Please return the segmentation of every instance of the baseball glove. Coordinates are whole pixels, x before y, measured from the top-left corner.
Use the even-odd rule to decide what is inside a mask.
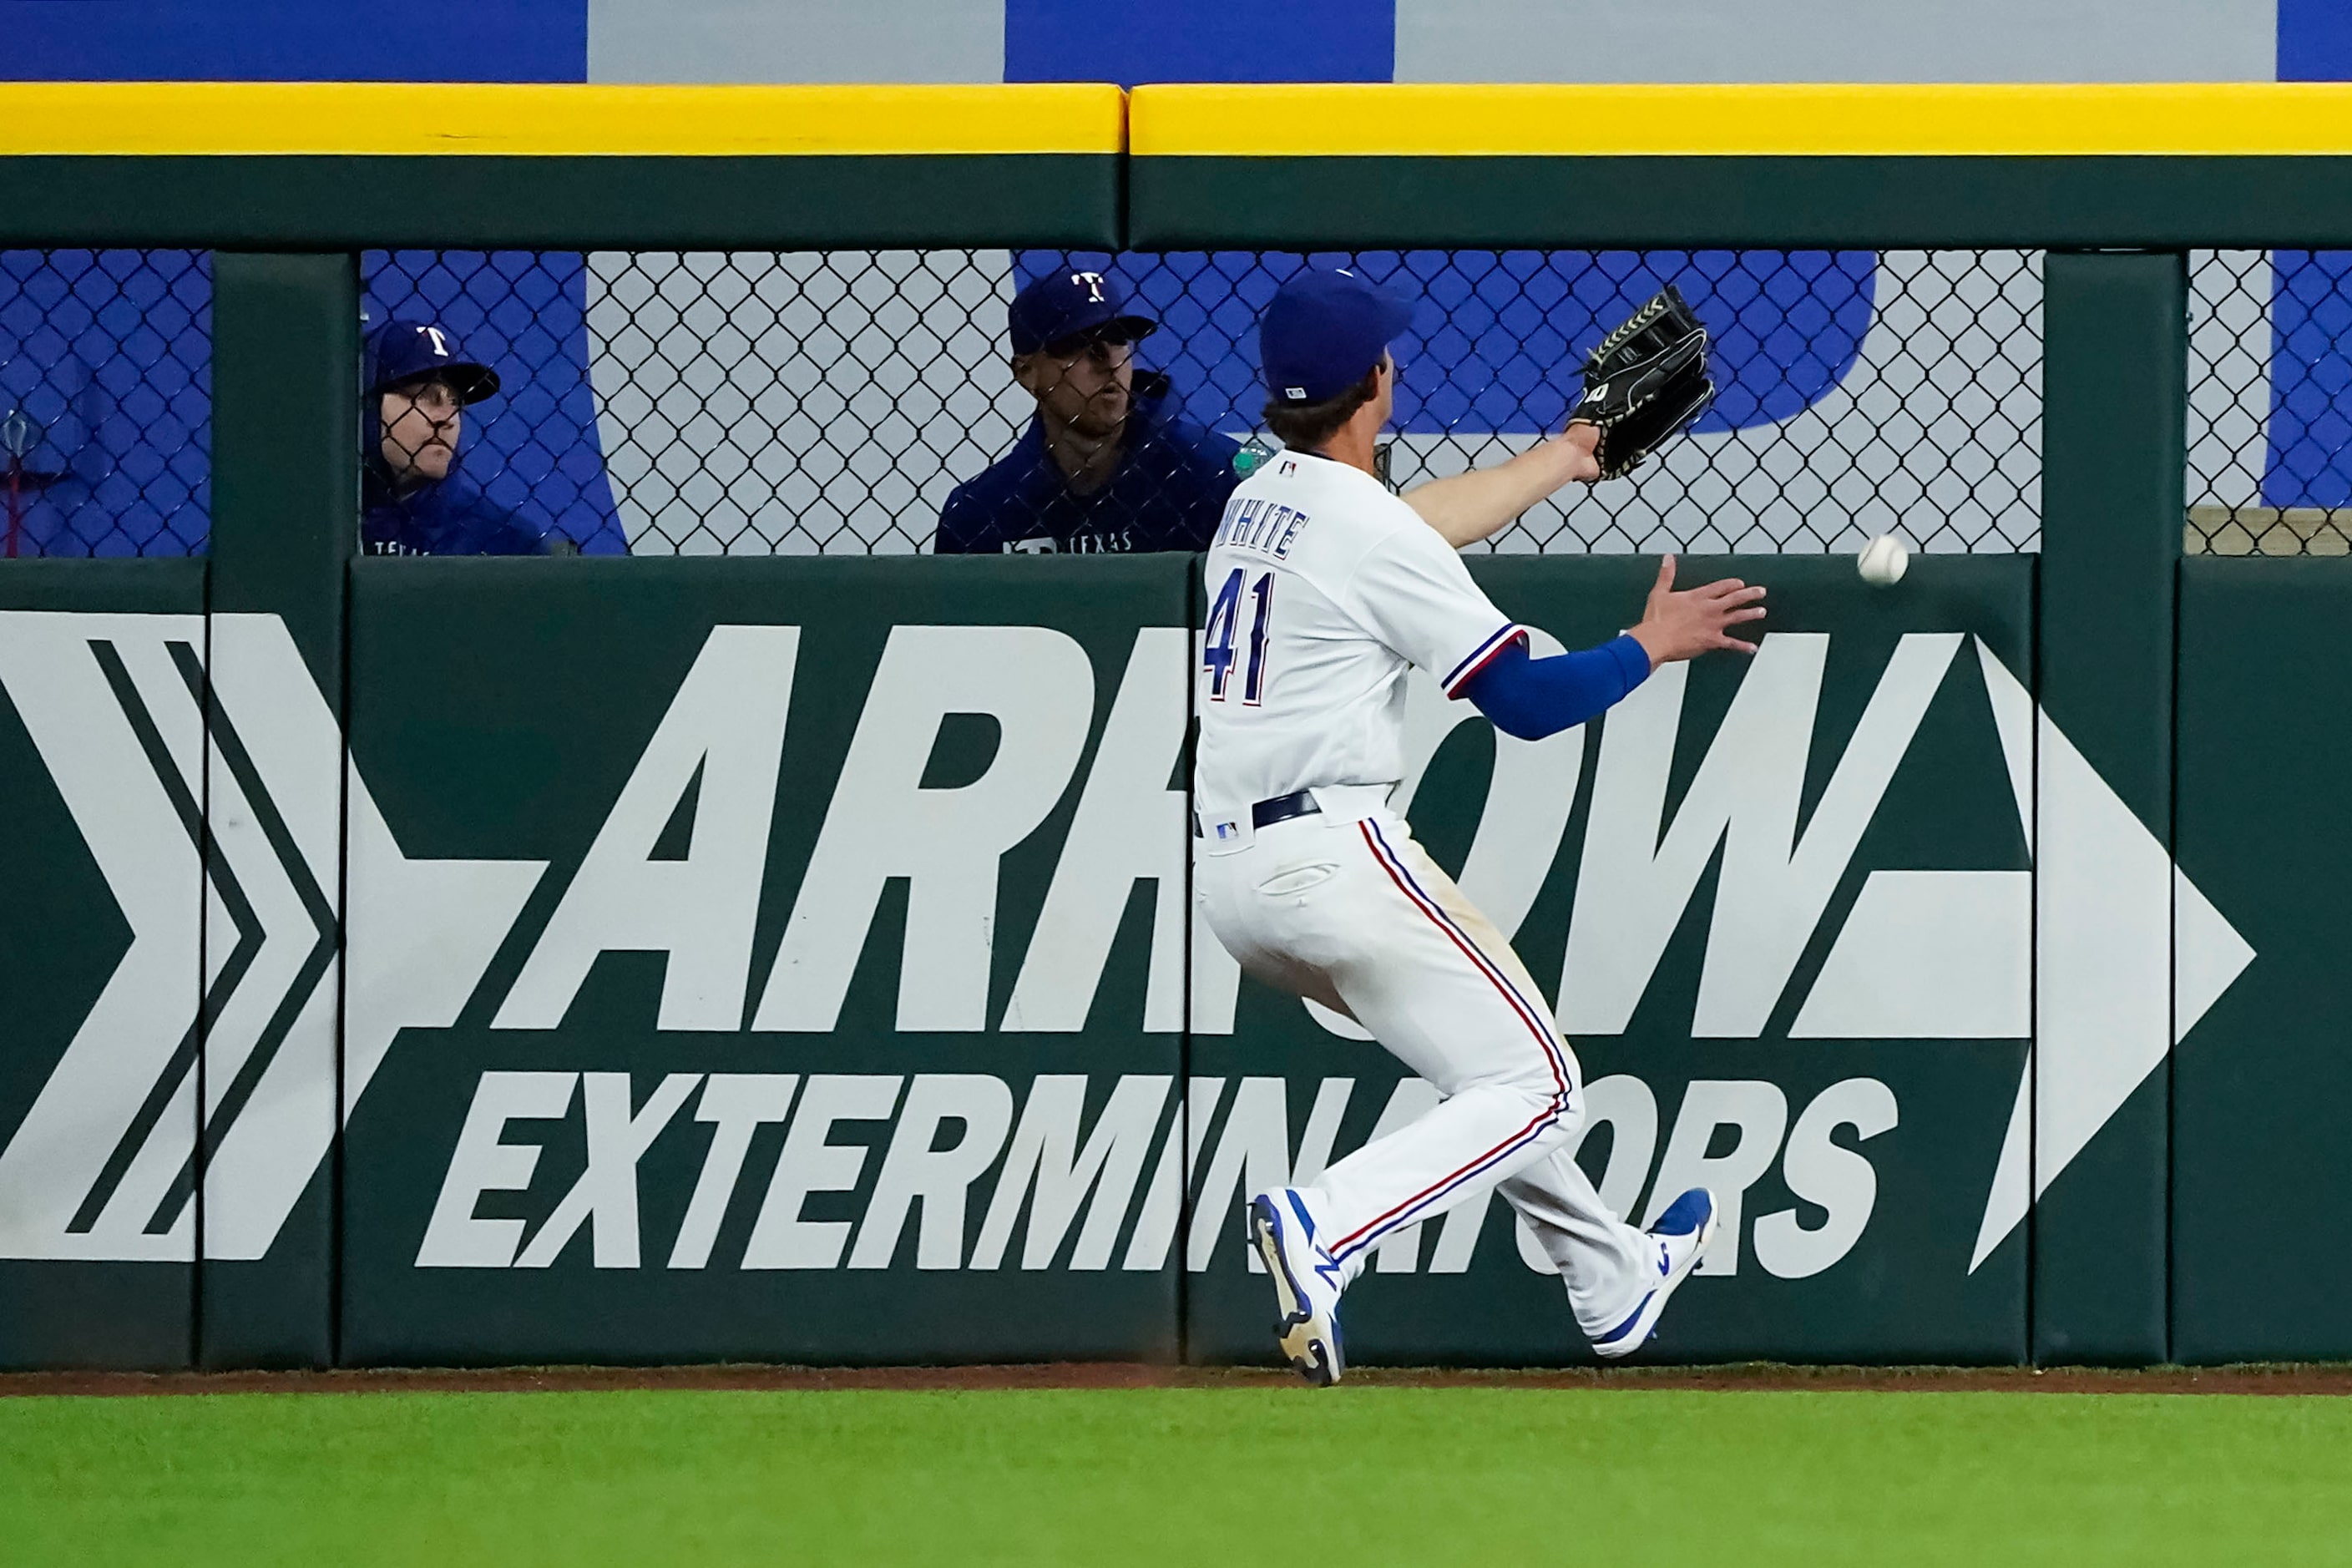
[[[1596,453],[1602,479],[1614,479],[1633,470],[1657,447],[1689,426],[1712,404],[1716,390],[1706,369],[1707,330],[1673,285],[1669,285],[1605,337],[1582,366],[1585,389],[1569,421],[1593,424],[1601,431]]]

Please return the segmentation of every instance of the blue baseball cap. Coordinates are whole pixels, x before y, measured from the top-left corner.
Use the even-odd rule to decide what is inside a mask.
[[[1299,271],[1283,284],[1265,310],[1260,324],[1261,363],[1265,384],[1277,402],[1315,405],[1334,397],[1362,380],[1392,341],[1409,328],[1414,309],[1410,301],[1349,271],[1309,269]]]
[[[401,383],[430,375],[445,376],[462,404],[469,405],[497,395],[501,384],[493,368],[466,354],[454,337],[437,325],[394,321],[377,329],[368,339],[369,368],[366,389],[372,396]]]
[[[1022,289],[1009,309],[1010,344],[1015,355],[1034,353],[1048,344],[1080,336],[1114,324],[1123,328],[1130,341],[1149,335],[1159,325],[1153,319],[1130,312],[1124,292],[1109,274],[1086,270],[1066,270],[1043,275]]]

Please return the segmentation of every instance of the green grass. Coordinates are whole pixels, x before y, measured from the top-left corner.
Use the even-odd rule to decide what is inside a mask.
[[[2309,1563],[2352,1560],[2352,1399],[2295,1397],[1370,1387],[1103,1391],[268,1394],[0,1400],[0,1562],[35,1563],[562,1564],[799,1562],[1297,1563],[1314,1568],[1386,1563]]]

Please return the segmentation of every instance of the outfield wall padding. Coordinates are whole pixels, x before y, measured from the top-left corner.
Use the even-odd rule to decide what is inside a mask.
[[[53,156],[0,160],[0,244],[78,246],[153,245],[264,248],[743,249],[1017,245],[1112,248],[1118,243],[1121,160],[1109,153],[768,157],[471,157],[457,162],[440,156]]]
[[[2037,1058],[2033,1173],[2035,1357],[2045,1362],[2135,1364],[2168,1359],[2166,1308],[2171,947],[2168,864],[2172,822],[2174,612],[2170,600],[2185,514],[2187,275],[2181,254],[2050,254],[2046,262],[2039,705],[2055,733],[2037,746],[2042,879],[2037,924]],[[2099,810],[2098,790],[2110,791],[2126,813]]]
[[[0,941],[0,1365],[214,1366],[666,1360],[1263,1359],[1266,1292],[1240,1242],[1236,1198],[1342,1154],[1428,1099],[1376,1047],[1238,978],[1189,904],[1185,743],[1198,560],[352,561],[358,247],[1359,246],[2032,246],[2047,257],[2042,553],[1917,559],[1898,590],[1865,592],[1838,558],[1686,563],[1767,582],[1776,615],[1760,655],[1664,672],[1597,725],[1528,747],[1416,687],[1412,813],[1433,853],[1514,937],[1584,1059],[1593,1106],[1579,1157],[1629,1213],[1705,1180],[1739,1210],[1654,1354],[1674,1359],[2116,1362],[2352,1353],[2335,1315],[2326,1032],[2343,985],[2325,956],[2333,825],[2284,826],[2333,784],[2323,647],[2337,564],[2179,560],[2186,337],[2181,246],[2342,243],[2352,89],[2283,88],[1455,89],[1446,114],[1401,115],[1424,89],[528,89],[15,84],[0,106],[116,96],[122,112],[0,114],[0,243],[215,244],[210,561],[0,563],[0,794],[20,822]],[[1391,1242],[1349,1306],[1360,1361],[1576,1362],[1564,1305],[1493,1204]],[[1563,643],[1597,641],[1635,616],[1651,560],[1588,556],[1474,562],[1498,603]],[[1613,90],[1677,115],[1580,113]],[[384,92],[430,96],[432,113],[384,114]]]
[[[353,574],[353,783],[398,838],[398,856],[353,847],[350,1050],[341,1290],[344,1356],[354,1363],[1173,1359],[1179,1350],[1175,1245],[1181,1195],[1189,557],[1092,560],[360,563]]]
[[[881,1362],[1083,1357],[1259,1361],[1265,1304],[1234,1219],[1245,1189],[1308,1176],[1430,1096],[1341,1021],[1240,980],[1182,898],[1193,557],[1115,561],[357,562],[352,565],[341,1043],[326,1082],[280,1046],[274,1092],[208,1099],[205,1215],[113,1208],[116,1191],[174,1179],[194,1130],[140,1110],[174,1104],[171,1053],[194,1023],[197,832],[171,807],[171,779],[194,795],[207,686],[214,738],[205,1053],[221,1075],[317,1004],[300,820],[318,810],[301,736],[335,733],[329,696],[280,616],[201,607],[201,567],[26,566],[0,626],[0,762],[28,832],[4,960],[30,1021],[0,1093],[14,1151],[44,1100],[110,1168],[0,1154],[15,1280],[0,1356],[16,1365],[285,1363],[320,1332],[342,1364],[754,1359]],[[2009,1363],[2034,1356],[2028,1272],[2056,1230],[2034,1220],[2046,1150],[2020,1141],[2062,1082],[2094,1097],[2085,1163],[2131,1123],[2104,1041],[2044,1032],[2029,1085],[2037,948],[2105,931],[2116,910],[2052,882],[2053,788],[2074,792],[2064,831],[2138,833],[2127,853],[2168,864],[2118,789],[2053,713],[2034,721],[2034,559],[1923,556],[1897,593],[1864,589],[1836,559],[1690,560],[1685,576],[1734,571],[1771,588],[1774,623],[1759,656],[1665,671],[1597,724],[1533,745],[1502,739],[1415,678],[1409,810],[1427,847],[1511,937],[1584,1063],[1591,1116],[1577,1153],[1611,1203],[1640,1217],[1685,1184],[1714,1184],[1738,1209],[1656,1356]],[[2245,809],[2258,778],[2317,791],[2331,754],[2258,737],[2324,731],[2274,679],[2251,700],[2237,649],[2272,674],[2298,664],[2288,626],[2323,624],[2333,566],[2198,563],[2185,596],[2179,1132],[2168,1150],[2175,1354],[2328,1353],[2326,1314],[2260,1311],[2244,1297],[2234,1236],[2251,1181],[2325,1181],[2324,1093],[2256,1135],[2241,1102],[2316,1068],[2293,1020],[2330,1016],[2334,972],[2294,956],[2327,928],[2244,868],[2280,862],[2276,814]],[[1359,1360],[1521,1364],[1582,1360],[1560,1296],[1492,1202],[1391,1241],[1350,1302]],[[1498,604],[1562,644],[1599,640],[1631,616],[1654,563],[1597,557],[1475,563]],[[121,844],[183,845],[187,1003],[170,1040],[99,1008],[156,983],[126,923],[153,900],[123,879]],[[350,1114],[341,1140],[278,1119],[338,1084]],[[2282,1300],[2326,1289],[2323,1257],[2294,1264]],[[218,1308],[275,1273],[278,1310]],[[190,1318],[200,1216],[208,1332]],[[26,1192],[72,1186],[46,1232]],[[105,1058],[97,1075],[61,1072],[68,1042]]]
[[[188,1173],[194,1157],[205,895],[201,660],[205,640],[204,563],[11,561],[0,576],[0,783],[12,828],[1,840],[10,896],[0,903],[0,984],[5,987],[8,1026],[0,1054],[0,1367],[187,1368],[194,1359],[197,1220]]]
[[[257,981],[205,1034],[207,1127],[202,1158],[206,1266],[200,1276],[199,1363],[208,1367],[332,1365],[335,1176],[341,999],[344,571],[355,547],[354,530],[320,526],[358,492],[358,398],[359,287],[354,257],[223,252],[215,256],[213,472],[207,716],[208,866],[214,878],[243,875],[261,894],[251,921],[206,925],[207,968],[248,960]]]
[[[2352,1065],[2342,1047],[2351,994],[2342,953],[2342,891],[2352,874],[2352,842],[2334,805],[2352,762],[2341,694],[2352,667],[2336,630],[2352,603],[2352,569],[2343,560],[2189,560],[2181,569],[2178,845],[2180,867],[2200,892],[2182,896],[2178,1006],[2203,1004],[2214,976],[2243,963],[2243,979],[2221,993],[2181,1042],[2173,1066],[2170,1300],[2174,1359],[2195,1365],[2273,1360],[2337,1360],[2352,1354],[2351,1266],[2334,1221],[2348,1185],[2340,1114],[2352,1092]]]

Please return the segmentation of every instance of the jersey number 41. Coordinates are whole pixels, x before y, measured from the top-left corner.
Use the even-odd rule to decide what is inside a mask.
[[[1244,597],[1254,605],[1245,668],[1242,676],[1242,700],[1245,705],[1255,706],[1262,702],[1266,675],[1266,659],[1275,574],[1267,571],[1244,587],[1245,569],[1235,567],[1218,592],[1208,615],[1204,636],[1203,667],[1208,676],[1210,700],[1225,701],[1236,661],[1234,646]]]

